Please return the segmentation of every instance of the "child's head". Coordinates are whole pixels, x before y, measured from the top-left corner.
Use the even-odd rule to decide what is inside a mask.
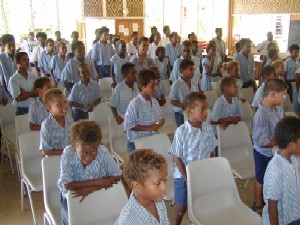
[[[165,47],[161,46],[159,46],[158,48],[157,46],[156,52],[155,52],[157,57],[160,59],[163,59],[165,56]]]
[[[98,29],[95,29],[95,40],[98,41],[100,40],[100,32],[99,34],[100,28],[96,28]]]
[[[240,42],[237,42],[235,45],[235,49],[238,54],[241,50]]]
[[[81,80],[81,82],[87,84],[85,83],[89,83],[91,74],[89,65],[85,63],[82,63],[78,65],[78,69]]]
[[[90,120],[80,120],[72,125],[70,129],[70,141],[73,148],[81,162],[84,166],[86,166],[92,163],[96,158],[98,154],[98,147],[101,142],[102,136],[101,130],[99,125],[95,122]]]
[[[239,63],[234,61],[232,61],[228,63],[227,66],[227,71],[230,76],[230,77],[238,79],[236,78],[239,78]]]
[[[221,86],[222,93],[227,95],[231,97],[236,97],[238,93],[238,91],[237,84],[235,79],[231,77],[226,77],[222,79],[221,83],[220,87]]]
[[[192,49],[194,56],[198,51],[198,47],[199,49],[198,42],[197,40],[194,40],[190,42],[192,42]]]
[[[29,34],[28,39],[32,41],[33,41],[35,36],[33,31],[29,32]]]
[[[170,34],[170,27],[167,25],[163,27],[163,33],[168,37]]]
[[[9,34],[5,34],[1,37],[1,41],[5,49],[5,51],[9,54],[7,55],[14,56],[16,50],[15,43],[15,39],[13,35]]]
[[[217,28],[216,27],[215,32],[218,38],[221,38],[222,36],[222,28]]]
[[[265,83],[263,94],[263,97],[266,98],[270,99],[270,100],[274,106],[277,106],[282,105],[285,100],[287,87],[284,81],[283,81],[279,79],[272,79]]]
[[[47,39],[46,42],[46,48],[48,52],[50,52],[54,51],[54,40],[52,39]]]
[[[120,53],[125,54],[126,52],[126,44],[124,40],[119,40],[118,42],[117,40],[116,47],[117,45],[117,50],[120,55]]]
[[[280,149],[287,149],[291,150],[291,154],[295,154],[300,155],[300,119],[295,117],[286,117],[277,123],[275,130],[275,140],[276,140],[278,144]]]
[[[47,34],[43,32],[38,32],[36,35],[36,37],[40,46],[45,47],[46,40],[47,38]]]
[[[280,77],[278,76],[283,76],[284,74],[284,64],[282,60],[278,59],[276,60],[272,63],[273,68],[274,67],[275,67],[276,73],[277,76]]]
[[[29,57],[27,53],[23,51],[17,51],[14,57],[15,61],[15,62],[20,70],[21,69],[27,70],[30,66]]]
[[[179,40],[178,34],[176,32],[172,32],[169,36],[171,43],[171,44],[175,46],[175,44],[176,46]]]
[[[60,31],[56,31],[55,34],[56,40],[59,41],[61,40],[61,32]]]
[[[109,29],[106,27],[101,27],[99,30],[100,36],[100,40],[103,42],[107,42],[107,41],[109,37]]]
[[[268,52],[268,57],[272,60],[270,61],[274,61],[278,59],[278,51],[275,49],[270,49]]]
[[[188,59],[183,59],[180,64],[180,71],[182,75],[183,78],[186,79],[192,79],[194,75],[195,68],[194,66],[194,62],[192,60]]]
[[[0,37],[0,54],[5,51],[5,48],[3,43],[2,42],[2,37]]]
[[[137,71],[134,64],[129,62],[126,63],[121,66],[121,72],[124,79],[128,82],[136,82],[136,79]]]
[[[49,78],[45,77],[40,77],[36,79],[33,85],[33,90],[35,90],[38,94],[39,99],[43,100],[44,93],[51,88],[51,82]]]
[[[63,116],[67,115],[68,111],[68,103],[63,93],[60,89],[56,88],[54,88],[47,90],[44,94],[43,98],[43,102],[45,107],[52,115],[53,116]]]
[[[155,32],[153,35],[153,39],[154,37],[153,41],[157,46],[159,42],[160,42],[161,38],[161,36],[159,32]]]
[[[72,41],[73,42],[80,40],[79,39],[79,33],[77,31],[73,31],[71,35]]]
[[[182,55],[184,59],[190,59],[192,54],[192,42],[187,40],[185,40],[184,42],[183,40],[182,47]]]
[[[159,80],[160,80],[160,71],[158,67],[154,65],[153,65],[149,67],[151,68],[150,69],[156,74],[156,79]]]
[[[273,35],[271,31],[270,30],[267,34],[267,40],[269,41],[273,41]]]
[[[191,40],[191,42],[197,40],[197,38],[195,34],[196,33],[192,33],[188,34],[188,38],[190,42]]]
[[[207,116],[207,112],[208,104],[207,99],[205,95],[199,92],[190,92],[186,97],[185,102],[184,100],[185,109],[189,119],[193,121],[195,121],[195,120],[199,122],[205,121],[205,120]]]
[[[271,66],[272,65],[268,65],[264,67],[262,71],[262,75],[265,83],[269,80],[277,78],[275,67]]]
[[[120,39],[119,37],[113,37],[112,42],[115,49],[118,49],[118,45],[117,44]],[[126,43],[125,44],[126,46]]]
[[[66,43],[61,41],[62,42],[58,42],[58,49],[59,53],[61,56],[65,56],[67,52],[67,50]]]
[[[139,196],[139,198],[142,198],[156,202],[162,201],[166,192],[167,163],[164,157],[152,150],[148,149],[137,149],[128,155],[123,165],[123,174],[124,178],[132,190],[134,194]]]
[[[206,50],[207,54],[210,56],[212,56],[216,54],[216,48],[215,41],[213,44],[212,42],[208,44]]]
[[[74,53],[71,52],[67,54],[67,60],[73,59],[74,57]]]
[[[290,46],[289,47],[290,56],[295,59],[298,58],[299,52],[299,46],[297,44],[293,44]]]
[[[147,54],[147,52],[149,48],[149,39],[146,37],[141,37],[138,42],[138,48],[139,54]]]
[[[139,40],[138,36],[138,32],[132,32],[131,39],[132,44],[135,46],[137,45]]]
[[[76,58],[80,59],[84,59],[85,57],[85,46],[83,42],[81,41],[77,41],[73,43],[72,42],[71,48],[72,46],[72,50]]]
[[[156,93],[157,89],[158,81],[156,78],[156,75],[152,70],[148,69],[143,69],[138,72],[137,81],[138,86],[140,90],[143,94],[148,96],[152,96]]]
[[[243,38],[238,42],[240,43],[241,51],[246,54],[249,54],[251,51],[251,40],[247,38]]]
[[[272,49],[275,49],[276,51],[276,44],[272,42],[267,45],[267,49],[268,51]]]

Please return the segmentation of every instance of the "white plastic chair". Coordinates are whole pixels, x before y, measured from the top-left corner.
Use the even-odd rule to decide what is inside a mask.
[[[242,92],[243,98],[247,100],[247,102],[248,100],[251,105],[255,95],[253,88],[254,87],[249,87],[247,88],[242,88]]]
[[[222,94],[221,87],[221,83],[219,82],[211,82],[211,87],[212,91],[216,92],[216,93],[218,96],[219,98]]]
[[[249,130],[249,133],[252,134],[252,125],[253,115],[253,111],[251,107],[251,106],[248,101],[244,102],[240,102],[240,105],[242,113],[241,120],[245,122]]]
[[[60,192],[57,186],[57,182],[60,175],[60,166],[61,156],[51,156],[49,157],[44,157],[42,160],[42,164],[43,186],[43,192],[45,209],[44,216],[44,225],[47,219],[48,224],[53,225],[60,225],[61,223],[61,211]]]
[[[170,82],[169,80],[160,80],[160,81],[163,86],[165,90],[165,95],[168,96],[169,96],[171,87]]]
[[[169,137],[165,134],[157,134],[150,136],[144,137],[137,139],[134,141],[136,149],[145,148],[152,149],[156,152],[164,156],[166,159],[168,166],[167,170],[168,170],[167,180],[166,185],[166,195],[165,195],[164,199],[168,201],[173,200],[174,196],[174,185],[173,174],[174,170],[173,163],[173,157],[168,152],[171,146],[171,143]]]
[[[65,88],[63,83],[58,83],[57,86],[57,88],[61,90],[63,93]]]
[[[103,96],[103,102],[109,100],[112,94],[112,89],[111,84],[112,86],[113,81],[111,77],[104,77],[106,78],[99,79],[99,82],[98,80]]]
[[[298,117],[298,115],[294,112],[285,112],[284,115],[286,117]]]
[[[254,161],[253,156],[253,146],[247,125],[242,121],[235,125],[229,125],[225,130],[217,126],[218,144],[218,154],[220,157],[224,157],[228,159],[232,168],[234,175],[238,178],[246,181],[244,187],[246,187],[248,180],[255,177]]]
[[[176,125],[175,116],[172,107],[172,105],[168,97],[166,97],[166,101],[165,105],[161,107],[161,117],[165,119],[165,121],[164,125],[158,130],[162,133],[170,134],[175,132],[177,127]]]
[[[212,110],[215,103],[218,99],[218,96],[215,91],[207,91],[209,92],[204,92],[204,93],[207,98],[208,104],[210,106],[208,106],[210,110]]]
[[[123,129],[123,127],[122,125],[118,125],[114,117],[112,116],[111,115],[108,119],[109,137],[110,149],[113,155],[114,155],[122,162],[123,162],[128,153],[127,148],[127,138],[126,134]]]
[[[289,95],[286,95],[286,100],[283,102],[284,112],[294,112],[293,108],[293,104],[291,102]]]
[[[102,143],[104,144],[108,144],[109,142],[109,137],[108,122],[108,118],[112,115],[111,110],[107,103],[101,103],[94,108],[93,112],[90,112],[89,115],[89,119],[96,121],[101,127],[102,135]]]
[[[187,177],[188,199],[188,215],[191,222],[197,225],[207,225],[205,224],[214,225],[260,225],[262,224],[260,216],[254,212],[241,201],[231,170],[228,160],[222,157],[213,158],[195,161],[187,165]]]
[[[32,192],[39,192],[43,190],[42,172],[41,167],[41,163],[42,155],[39,151],[40,137],[40,131],[34,131],[29,133],[24,133],[19,136],[20,157],[21,171],[21,207],[23,212],[23,200],[24,196],[23,193],[24,184],[26,185],[33,218],[35,224],[37,224],[35,214],[34,207],[31,195]]]
[[[122,209],[128,200],[125,190],[121,182],[116,183],[113,187],[106,190],[102,189],[93,193],[89,195],[80,203],[80,197],[74,198],[69,191],[67,197],[68,209],[69,225],[83,225],[81,224],[90,225],[101,224],[110,225],[114,225]]]

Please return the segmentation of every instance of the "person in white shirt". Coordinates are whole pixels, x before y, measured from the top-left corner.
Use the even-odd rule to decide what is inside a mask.
[[[166,47],[166,45],[171,43],[169,36],[171,32],[170,31],[170,27],[166,25],[165,27],[164,25],[163,32],[164,33],[163,37],[162,37],[160,42],[159,45],[160,46]]]
[[[21,49],[25,51],[29,56],[31,66],[34,67],[33,55],[33,51],[36,46],[38,46],[38,44],[36,40],[35,41],[35,37],[34,32],[29,32],[29,35],[27,40],[24,40],[21,46]]]
[[[38,32],[36,36],[38,42],[38,46],[34,47],[32,55],[33,58],[32,59],[34,63],[34,65],[36,69],[37,74],[40,76],[40,70],[38,64],[38,62],[40,58],[41,53],[45,48],[46,44],[47,34],[43,32]]]
[[[221,60],[222,58],[222,62],[225,62],[226,52],[226,47],[225,43],[222,39],[222,28],[217,28],[216,27],[215,32],[217,36],[214,38],[213,39],[216,43],[216,48],[217,46],[216,50],[218,51],[216,51],[217,55]]]
[[[153,34],[153,41],[149,46],[148,53],[147,51],[148,56],[152,58],[153,59],[157,58],[156,57],[156,50],[159,45],[160,39],[161,41],[161,37],[160,33],[157,32]]]
[[[126,45],[127,53],[130,57],[131,56],[137,53],[138,51],[137,49],[138,39],[139,41],[138,36],[138,32],[133,32],[131,36],[131,42]]]
[[[269,31],[267,34],[267,40],[263,41],[262,43],[258,45],[257,49],[261,55],[267,55],[268,53],[268,47],[269,43],[273,43],[275,44],[275,48],[279,53],[279,48],[276,40],[273,39],[273,33]]]

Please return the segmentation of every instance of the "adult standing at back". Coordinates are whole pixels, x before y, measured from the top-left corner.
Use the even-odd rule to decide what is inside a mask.
[[[215,29],[216,37],[212,39],[216,42],[216,53],[219,58],[222,59],[222,62],[225,62],[226,52],[226,46],[224,40],[222,38],[222,28],[217,28]]]
[[[257,48],[257,49],[260,53],[262,55],[267,55],[268,53],[268,46],[270,43],[274,43],[275,47],[275,48],[279,53],[279,48],[276,40],[273,39],[273,34],[270,30],[267,34],[267,40],[263,41]]]
[[[159,46],[167,47],[166,46],[166,45],[171,43],[170,38],[170,36],[169,38],[171,32],[170,31],[170,27],[167,25],[163,27],[163,32],[164,34],[162,38],[161,36],[161,42],[160,40]]]

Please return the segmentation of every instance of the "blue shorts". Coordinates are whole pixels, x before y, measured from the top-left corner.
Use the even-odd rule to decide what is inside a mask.
[[[130,142],[128,139],[127,148],[129,154],[135,150],[135,146],[134,142]]]
[[[183,114],[182,114],[178,112],[173,113],[175,114],[175,119],[177,127],[180,127],[183,123],[184,125],[184,118]]]
[[[256,179],[259,184],[263,184],[263,180],[267,166],[268,166],[268,164],[272,158],[273,157],[268,157],[261,154],[257,151],[254,148],[254,155],[255,171]]]
[[[174,203],[179,206],[183,207],[187,207],[187,185],[184,179],[182,178],[175,178],[174,181]]]

